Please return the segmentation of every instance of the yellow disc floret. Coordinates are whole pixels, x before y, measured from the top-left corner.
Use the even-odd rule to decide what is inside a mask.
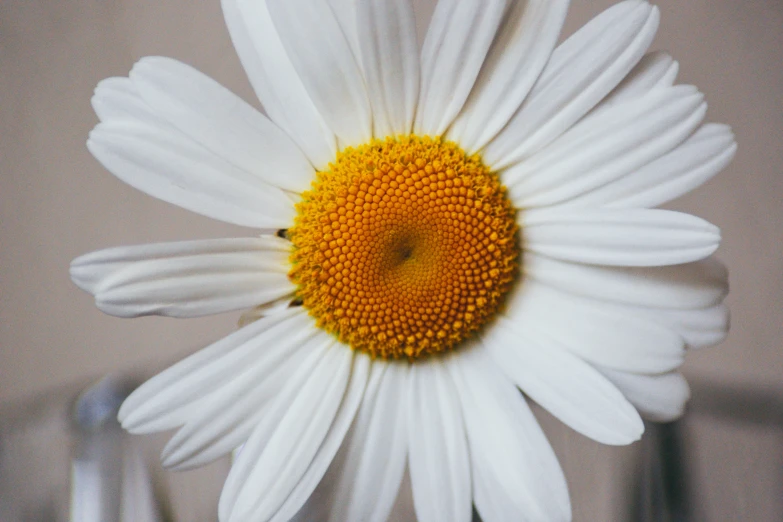
[[[352,347],[382,358],[417,357],[451,349],[478,329],[496,313],[515,276],[518,251],[514,211],[497,176],[489,171],[478,155],[468,156],[457,144],[432,137],[402,136],[373,142],[340,152],[327,171],[319,172],[311,190],[304,193],[297,207],[296,221],[287,234],[294,246],[290,277],[298,286],[297,296],[321,327]]]

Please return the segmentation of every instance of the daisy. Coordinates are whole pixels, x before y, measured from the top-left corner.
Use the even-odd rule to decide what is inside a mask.
[[[144,57],[126,77],[100,82],[92,102],[100,121],[89,137],[88,149],[115,176],[149,195],[215,219],[261,230],[258,237],[204,240],[112,248],[74,259],[70,274],[104,312],[125,318],[151,314],[188,318],[243,309],[240,329],[151,379],[124,401],[119,420],[133,434],[180,428],[163,450],[163,464],[176,470],[199,466],[240,448],[219,501],[220,521],[386,521],[408,470],[418,520],[469,522],[473,506],[485,522],[568,520],[572,516],[566,483],[555,456],[526,401],[533,400],[576,431],[604,444],[629,444],[642,436],[643,416],[662,421],[679,417],[690,392],[679,372],[686,348],[719,343],[728,329],[726,270],[709,256],[719,247],[719,229],[699,218],[656,208],[707,181],[729,162],[737,148],[728,126],[703,123],[707,106],[695,86],[675,85],[678,64],[664,52],[647,53],[659,23],[659,10],[642,0],[618,2],[557,46],[569,1],[439,0],[420,53],[411,0],[222,0],[226,21],[237,52],[267,116],[186,64],[168,58]]]

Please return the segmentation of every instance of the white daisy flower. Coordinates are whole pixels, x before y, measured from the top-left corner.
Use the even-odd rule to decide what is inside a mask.
[[[260,237],[204,240],[114,248],[85,255],[72,262],[72,278],[106,313],[127,318],[152,314],[187,318],[245,309],[240,329],[149,380],[124,402],[119,419],[129,432],[144,433],[180,428],[163,451],[164,465],[177,470],[202,465],[243,445],[226,481],[219,507],[220,521],[386,521],[407,468],[419,521],[470,521],[473,505],[485,522],[571,519],[566,482],[554,454],[527,403],[525,395],[578,432],[604,444],[629,444],[642,436],[641,414],[659,421],[679,417],[690,392],[678,369],[687,348],[718,343],[727,332],[727,272],[711,255],[719,245],[719,229],[699,218],[656,208],[702,184],[729,163],[737,147],[728,126],[703,123],[707,106],[696,87],[674,84],[679,64],[664,52],[647,53],[659,23],[659,10],[642,0],[628,0],[611,7],[557,46],[569,1],[439,0],[420,53],[411,0],[222,0],[227,26],[246,71],[268,117],[188,65],[164,57],[143,58],[126,78],[109,78],[98,85],[93,102],[100,121],[89,137],[88,148],[111,173],[144,193],[212,218],[261,230]]]

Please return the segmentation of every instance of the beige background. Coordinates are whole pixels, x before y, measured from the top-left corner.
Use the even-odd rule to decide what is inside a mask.
[[[105,316],[94,308],[91,297],[70,284],[67,267],[72,258],[87,251],[120,244],[244,234],[245,230],[223,225],[151,199],[116,180],[91,158],[83,143],[96,120],[89,103],[94,84],[106,76],[125,75],[136,60],[145,55],[170,55],[197,67],[251,101],[251,91],[230,44],[217,0],[2,0],[0,8],[0,404],[14,402],[57,386],[115,371],[159,366],[216,339],[235,326],[236,316],[184,321],[149,318],[128,321]],[[723,229],[724,241],[719,254],[731,268],[733,328],[729,339],[719,347],[690,354],[685,370],[693,382],[739,385],[783,397],[783,323],[779,307],[783,299],[783,176],[780,171],[783,164],[783,4],[778,0],[661,0],[662,24],[654,48],[669,50],[681,63],[680,81],[698,85],[708,96],[710,120],[732,124],[740,146],[736,160],[723,174],[673,206],[708,218]],[[732,423],[696,413],[688,426],[705,515],[710,520],[772,520],[782,518],[781,425]],[[634,449],[600,448],[546,418],[544,422],[565,467],[570,482],[577,520],[616,519]],[[197,480],[202,488],[198,502],[181,501],[177,512],[186,520],[210,520],[198,506],[212,503],[219,481],[203,480],[203,473],[221,475],[222,466],[174,480]],[[612,1],[574,0],[566,32],[572,31]],[[432,1],[419,0],[416,7],[426,16],[432,11]]]

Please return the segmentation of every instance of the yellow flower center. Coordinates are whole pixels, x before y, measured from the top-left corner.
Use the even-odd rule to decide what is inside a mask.
[[[382,358],[419,357],[450,349],[484,325],[497,311],[516,273],[517,251],[515,213],[498,179],[482,162],[478,155],[468,156],[457,144],[437,138],[411,135],[379,140],[340,152],[327,171],[319,172],[310,191],[303,193],[294,226],[287,233],[294,246],[290,277],[298,286],[297,296],[320,326],[354,348]]]

